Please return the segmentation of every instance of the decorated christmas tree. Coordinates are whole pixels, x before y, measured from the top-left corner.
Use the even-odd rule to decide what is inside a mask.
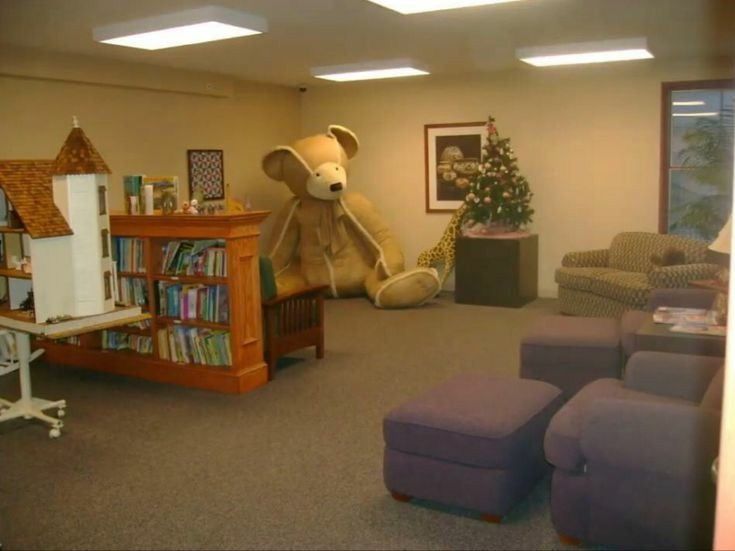
[[[463,223],[491,224],[498,226],[506,226],[510,230],[516,230],[531,221],[534,211],[530,206],[532,195],[528,182],[519,172],[516,158],[508,138],[500,138],[493,117],[488,117],[487,130],[487,140],[483,147],[482,158],[478,172],[471,178],[468,192],[465,197]]]

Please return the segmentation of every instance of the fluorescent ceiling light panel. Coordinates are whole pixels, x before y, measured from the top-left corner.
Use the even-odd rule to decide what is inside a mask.
[[[701,106],[705,105],[705,101],[694,100],[692,101],[673,101],[672,104],[674,106]]]
[[[155,50],[258,34],[268,31],[267,21],[261,17],[217,6],[205,6],[203,7],[93,28],[93,37],[95,41],[110,44],[150,50]]]
[[[513,2],[519,0],[368,0],[374,3],[395,11],[405,15],[443,10],[447,10],[470,7]]]
[[[672,116],[677,117],[714,117],[719,116],[719,112],[692,112],[690,113],[673,113]]]
[[[648,51],[646,39],[642,38],[611,40],[596,42],[590,42],[540,47],[524,48],[516,50],[516,57],[526,63],[539,67],[582,64],[645,59],[649,59],[655,57]]]
[[[339,82],[393,78],[424,75],[430,74],[415,62],[408,59],[399,59],[395,60],[334,66],[313,67],[311,73],[313,77]]]

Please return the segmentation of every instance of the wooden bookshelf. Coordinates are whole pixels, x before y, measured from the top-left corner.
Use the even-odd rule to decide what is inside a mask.
[[[144,278],[148,299],[148,310],[152,315],[150,329],[116,328],[109,330],[140,336],[151,336],[153,348],[153,354],[142,354],[129,350],[102,350],[101,333],[84,335],[80,345],[64,344],[45,340],[39,343],[46,351],[47,360],[51,363],[77,366],[156,381],[229,393],[242,393],[265,384],[268,378],[266,365],[263,360],[262,323],[258,258],[258,240],[260,225],[269,213],[265,211],[252,211],[235,215],[201,216],[172,215],[168,216],[146,216],[114,215],[110,217],[112,238],[136,238],[142,240],[145,272],[120,272],[117,277]],[[187,284],[222,285],[227,287],[228,301],[228,324],[202,320],[183,320],[158,314],[158,281]],[[169,327],[189,327],[229,332],[229,342],[232,364],[227,366],[175,362],[162,357],[159,349],[158,330]],[[169,241],[194,240],[224,240],[227,277],[162,274],[162,248]]]

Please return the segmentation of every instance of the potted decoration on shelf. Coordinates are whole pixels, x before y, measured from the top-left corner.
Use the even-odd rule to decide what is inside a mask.
[[[487,137],[483,146],[482,159],[477,171],[470,179],[462,209],[462,234],[471,237],[495,237],[518,236],[521,229],[532,220],[534,210],[529,206],[533,194],[526,179],[519,172],[516,158],[508,138],[500,138],[496,128],[494,118],[489,116],[487,126]]]

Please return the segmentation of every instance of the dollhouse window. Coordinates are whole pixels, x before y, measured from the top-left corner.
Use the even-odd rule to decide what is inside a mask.
[[[105,258],[109,257],[109,231],[106,229],[101,229],[102,252],[102,257]]]
[[[105,299],[107,300],[112,298],[112,293],[111,272],[107,270],[104,274]]]
[[[103,215],[106,214],[106,186],[98,186],[98,193],[99,211],[99,215]]]

